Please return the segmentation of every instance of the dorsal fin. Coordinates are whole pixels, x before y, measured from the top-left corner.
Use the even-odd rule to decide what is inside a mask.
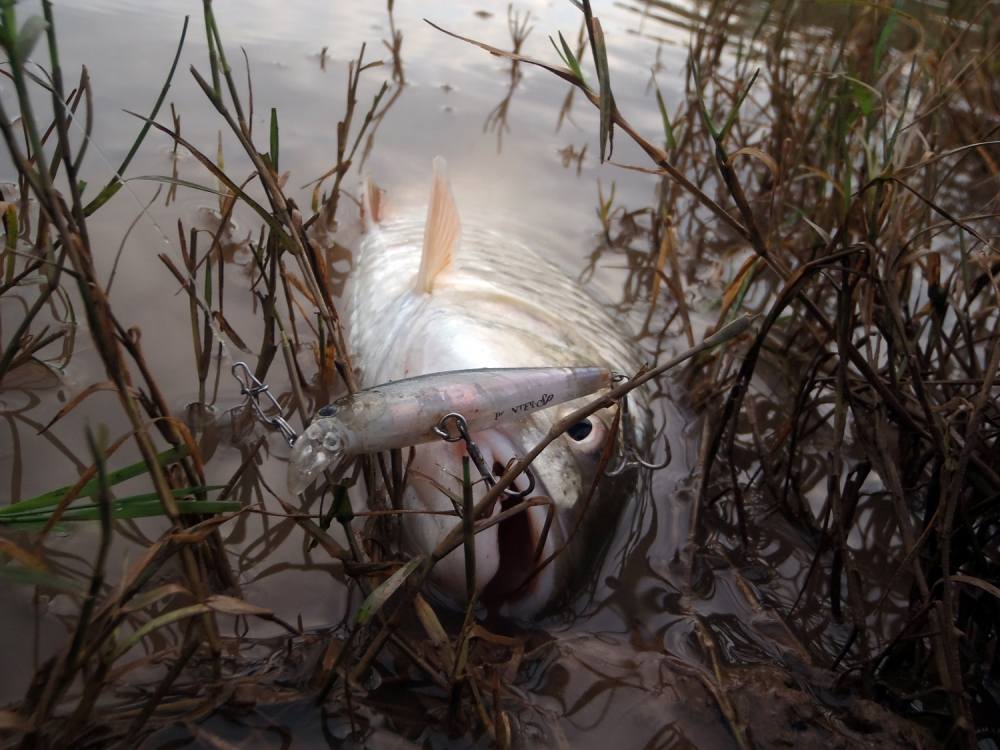
[[[451,265],[460,235],[461,225],[447,176],[447,166],[444,159],[439,156],[433,160],[434,176],[426,220],[421,261],[415,284],[416,291],[431,294],[436,276]]]
[[[384,217],[384,210],[381,190],[370,177],[365,179],[363,187],[361,217],[364,230],[367,231],[380,224]]]

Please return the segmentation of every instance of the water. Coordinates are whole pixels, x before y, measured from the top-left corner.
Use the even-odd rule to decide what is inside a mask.
[[[721,559],[689,576],[678,563],[687,541],[700,427],[683,405],[683,386],[666,382],[657,403],[675,459],[631,500],[642,512],[625,512],[604,565],[575,605],[516,631],[550,643],[531,650],[517,721],[529,746],[602,747],[613,740],[637,747],[734,747],[733,737],[692,668],[707,665],[705,631],[712,632],[725,665],[768,664],[778,657],[808,660],[798,641],[806,634],[788,627],[756,600],[792,602],[812,554],[796,532],[776,524],[754,558]],[[543,70],[524,66],[512,91],[509,62],[441,34],[421,19],[505,49],[511,46],[504,3],[398,3],[394,15],[406,84],[379,125],[365,167],[398,206],[423,206],[433,155],[446,156],[461,212],[533,244],[573,275],[582,273],[601,242],[596,209],[599,182],[606,196],[614,183],[616,204],[634,209],[655,204],[656,177],[597,163],[597,113],[577,95],[569,117],[559,125],[559,111],[568,87]],[[252,73],[255,138],[263,151],[272,106],[280,117],[280,171],[289,173],[287,192],[304,208],[310,205],[308,183],[335,164],[335,127],[342,114],[348,62],[367,44],[366,59],[391,59],[382,41],[390,38],[387,10],[378,3],[274,2],[216,3],[220,28],[240,85],[245,86],[243,49]],[[86,63],[94,91],[95,137],[83,174],[94,193],[127,151],[141,122],[122,110],[148,112],[173,55],[186,12],[193,17],[169,99],[180,116],[182,135],[214,158],[220,142],[228,173],[239,180],[252,170],[187,70],[192,64],[207,76],[207,55],[199,3],[70,2],[60,3],[56,14],[66,78]],[[172,408],[180,415],[198,396],[186,297],[157,255],[163,253],[181,265],[176,225],[210,226],[214,197],[184,188],[165,206],[166,185],[137,177],[171,175],[214,188],[213,178],[188,154],[173,155],[170,139],[152,132],[128,171],[129,185],[90,223],[99,269],[106,279],[122,246],[110,299],[126,325],[141,330],[144,352]],[[20,499],[72,481],[87,462],[82,426],[102,423],[114,439],[127,430],[110,392],[96,392],[40,438],[36,433],[67,401],[104,376],[87,336],[82,334],[62,385],[44,390],[0,392],[4,419],[0,471],[8,495]],[[285,620],[319,632],[341,622],[353,606],[342,572],[319,550],[306,550],[301,531],[290,520],[246,517],[223,530],[246,600],[270,608]],[[621,2],[597,9],[606,32],[617,104],[639,130],[656,140],[662,124],[650,97],[650,68],[671,111],[681,96],[689,30],[704,10],[698,3],[670,5]],[[0,630],[26,647],[0,649],[0,702],[19,699],[39,662],[62,646],[75,610],[65,597],[34,597],[30,588],[5,586],[0,589]],[[262,702],[256,722],[216,718],[204,730],[244,746],[273,746],[261,724],[279,725],[298,747],[311,747],[348,730],[323,726],[315,710],[296,702],[275,709]],[[521,52],[555,61],[547,35],[561,30],[572,45],[579,28],[579,14],[570,3],[539,0],[514,5],[533,28]],[[628,271],[619,255],[601,255],[589,283],[617,302],[638,331],[648,311],[644,305],[623,300]],[[248,273],[228,273],[225,318],[246,342],[259,341],[260,315],[251,304]],[[68,569],[85,574],[94,553],[97,530],[81,524],[49,538],[47,550]],[[157,520],[124,524],[109,559],[109,580],[118,580],[144,538],[153,539],[165,527]],[[205,443],[209,482],[226,482],[243,459],[221,417],[217,437]],[[693,285],[690,301],[697,333],[710,321],[723,284],[684,264]],[[217,416],[240,403],[237,388],[225,373],[243,353],[228,345],[214,409]],[[259,474],[271,487],[282,487],[286,450],[275,435]],[[361,112],[391,71],[389,65],[364,72],[359,95]],[[646,164],[641,152],[619,133],[613,159],[623,164]],[[234,238],[257,237],[259,222],[241,206],[235,214]],[[835,653],[846,632],[819,621],[823,649]],[[649,352],[684,349],[684,338],[673,333],[664,341],[644,340]],[[356,210],[344,200],[340,215],[347,249]],[[407,747],[386,725],[371,746]],[[151,748],[189,737],[191,729],[175,729],[149,742]],[[280,626],[254,623],[255,637],[279,636]],[[748,677],[751,693],[774,684],[766,677]],[[115,466],[138,459],[127,447],[115,456]],[[585,150],[581,164],[564,164],[563,154]],[[760,9],[732,22],[754,28]],[[354,192],[360,176],[354,169],[344,185]],[[4,79],[0,94],[9,103],[13,87]],[[246,251],[236,251],[233,263],[246,266]],[[490,116],[506,103],[505,121]]]

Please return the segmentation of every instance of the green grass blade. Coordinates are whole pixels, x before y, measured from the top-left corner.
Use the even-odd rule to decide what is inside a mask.
[[[872,67],[873,76],[877,77],[881,64],[883,58],[886,51],[893,32],[897,24],[899,16],[898,10],[899,6],[899,0],[893,6],[889,12],[889,16],[882,28],[874,50],[873,69]]]
[[[657,84],[654,86],[658,107],[661,115],[663,126],[665,139],[668,150],[673,151],[676,149],[677,145],[672,126],[666,108],[664,100]]]
[[[112,501],[110,509],[112,519],[119,520],[137,518],[156,517],[164,515],[162,506],[157,495],[151,493],[150,495],[133,497],[125,501]],[[238,501],[203,501],[178,499],[176,504],[180,513],[204,515],[235,512],[242,507]],[[101,520],[101,507],[94,504],[69,507],[60,518],[60,522],[86,521]],[[37,525],[47,521],[50,515],[44,511],[31,511],[1,518],[0,525]]]
[[[50,507],[58,504],[73,485],[68,485],[19,502],[0,507],[0,519],[12,514],[16,514],[24,511]],[[111,486],[118,484],[147,472],[147,466],[143,460],[109,473],[108,481]],[[158,455],[158,461],[161,466],[166,466],[179,460],[188,454],[185,447],[167,449]],[[99,489],[99,481],[95,478],[83,486],[79,493],[79,498],[90,497],[97,493]]]
[[[734,107],[728,116],[719,134],[718,139],[721,142],[726,136],[734,123],[739,112],[740,108],[754,85],[760,73],[759,67],[754,73],[749,82],[740,95]]]
[[[276,173],[279,171],[279,128],[276,108],[271,108],[270,119],[269,146],[269,154],[272,167]]]
[[[4,284],[11,284],[15,274],[17,242],[19,235],[19,222],[16,210],[14,206],[10,205],[4,213],[3,218],[3,222],[5,233],[4,253],[6,260],[4,267]]]
[[[755,277],[759,267],[763,261],[761,257],[757,257],[742,279],[740,287],[731,306],[734,316],[738,315],[750,286]]]
[[[714,123],[705,102],[706,101],[704,88],[701,77],[699,68],[696,61],[691,60],[691,73],[694,80],[696,94],[698,98],[699,110],[703,123],[710,134],[715,143],[719,143],[719,132]]]
[[[598,75],[601,118],[600,125],[600,161],[603,162],[610,157],[613,149],[613,125],[612,121],[614,102],[611,90],[609,66],[603,32],[599,20],[595,17],[592,22],[592,40],[593,52]]]
[[[177,186],[208,193],[221,197],[229,197],[230,191],[223,191],[188,180],[164,175],[142,175],[127,179],[125,182],[138,181],[145,181],[158,182]]]
[[[355,618],[358,625],[366,625],[385,603],[400,587],[405,581],[425,560],[425,556],[419,556],[410,560],[375,589],[365,600],[359,609]]]
[[[238,501],[214,501],[178,500],[176,504],[179,512],[183,514],[191,514],[206,515],[228,513],[239,511],[242,506]],[[111,509],[113,518],[117,520],[163,516],[164,512],[161,504],[158,499],[141,502],[135,502],[124,505],[114,502]],[[88,521],[97,519],[97,507],[91,508],[69,509],[63,517],[64,521]]]
[[[339,484],[335,486],[334,495],[334,501],[332,507],[333,516],[340,524],[349,524],[354,518],[354,514],[351,505],[347,486]]]
[[[151,111],[127,154],[117,169],[115,174],[93,200],[84,207],[84,216],[90,216],[116,194],[123,184],[122,177],[149,131],[169,90],[184,44],[188,27],[189,17],[185,16],[180,39],[167,78]]]
[[[557,45],[550,35],[549,39],[560,58],[579,80],[581,84],[586,85],[585,79],[579,61],[569,46],[561,32],[558,32],[561,48]]]
[[[195,604],[173,610],[147,622],[133,632],[119,645],[108,661],[113,662],[126,653],[143,639],[148,634],[160,628],[186,618],[207,613],[211,610],[205,604]]]

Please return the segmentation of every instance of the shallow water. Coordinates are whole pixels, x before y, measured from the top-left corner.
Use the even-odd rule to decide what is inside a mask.
[[[757,551],[759,559],[719,560],[692,578],[678,568],[690,525],[690,474],[697,461],[697,429],[683,405],[683,387],[664,382],[657,417],[672,447],[673,461],[632,497],[601,570],[574,605],[531,626],[560,641],[559,654],[541,653],[524,688],[537,726],[534,744],[597,748],[615,740],[630,746],[729,746],[732,740],[717,714],[692,712],[686,703],[701,700],[697,687],[663,677],[664,656],[700,665],[706,660],[697,629],[708,623],[728,664],[765,663],[796,646],[776,616],[758,611],[741,591],[749,579],[762,599],[790,604],[798,591],[811,554],[794,530],[775,525]],[[462,214],[530,243],[572,275],[581,274],[599,243],[598,182],[624,207],[653,205],[656,178],[597,163],[597,114],[577,98],[569,119],[557,125],[567,87],[544,71],[525,67],[511,95],[509,63],[433,30],[421,18],[505,49],[510,47],[505,4],[397,2],[394,14],[406,83],[379,126],[362,172],[373,177],[399,207],[422,207],[433,155],[446,156]],[[305,208],[311,199],[304,185],[335,164],[335,126],[342,113],[347,63],[367,43],[367,59],[389,56],[381,41],[390,37],[386,10],[380,3],[301,2],[281,5],[257,0],[216,5],[222,36],[243,84],[242,47],[252,72],[255,131],[264,144],[271,107],[277,108],[281,132],[280,170],[289,172],[288,192]],[[57,7],[63,66],[69,79],[81,63],[88,66],[95,95],[95,137],[83,174],[95,192],[124,155],[140,123],[122,110],[147,111],[164,78],[187,12],[193,14],[184,53],[168,99],[180,114],[182,135],[214,156],[222,123],[186,70],[208,68],[199,3],[66,2]],[[108,276],[122,247],[110,298],[123,321],[140,329],[146,357],[177,414],[198,397],[186,299],[157,255],[163,252],[180,263],[176,225],[211,226],[212,196],[184,188],[165,206],[166,185],[134,178],[90,223],[100,269]],[[63,385],[56,389],[0,392],[4,419],[0,466],[5,495],[21,499],[74,480],[85,459],[82,425],[103,423],[115,438],[126,430],[110,393],[97,393],[40,438],[35,430],[84,387],[104,377],[86,334],[80,336]],[[309,630],[336,626],[351,609],[343,577],[320,551],[306,551],[301,532],[291,521],[250,519],[223,530],[246,598]],[[620,2],[597,8],[608,40],[617,103],[639,129],[653,136],[660,131],[660,115],[649,99],[650,67],[670,109],[681,97],[689,27],[702,11],[698,3],[652,4]],[[72,608],[59,597],[35,600],[29,588],[0,588],[0,631],[25,647],[0,649],[0,703],[19,699],[39,661],[61,646]],[[554,61],[548,33],[576,38],[580,15],[569,2],[516,2],[533,27],[522,53]],[[244,355],[232,346],[224,354],[215,411],[220,434],[207,466],[210,481],[227,481],[242,459],[226,428],[225,413],[241,401],[227,367]],[[612,255],[601,258],[589,283],[622,306],[634,328],[640,328],[647,308],[622,300],[628,270]],[[247,342],[259,340],[259,317],[249,303],[247,274],[229,273],[226,318]],[[71,570],[86,572],[97,531],[78,524],[48,546]],[[152,132],[129,170],[128,176],[170,175],[175,163],[169,139]],[[316,714],[299,706],[269,717],[305,747],[324,741]],[[696,330],[709,323],[723,283],[708,281],[690,291]],[[275,434],[260,475],[273,487],[282,487],[287,450]],[[271,746],[264,730],[242,730],[215,718],[211,731],[248,746]],[[110,581],[137,555],[135,543],[119,537],[108,564]],[[251,172],[230,135],[221,136],[227,171],[236,177]],[[190,156],[177,156],[177,177],[213,187],[213,180]],[[390,71],[388,66],[364,72],[359,106],[363,109]],[[817,621],[821,649],[835,652],[846,633]],[[235,237],[256,236],[259,226],[250,212],[237,209]],[[613,159],[643,165],[638,149],[619,136]],[[128,524],[129,533],[155,539],[163,523],[148,519]],[[650,352],[684,349],[680,338],[642,342]],[[347,246],[357,211],[345,200],[340,214]],[[564,163],[560,152],[587,150],[579,167]],[[490,116],[510,93],[506,120],[498,124]],[[754,27],[758,7],[733,23]],[[801,27],[803,35],[825,33],[818,23]],[[278,635],[277,626],[255,629],[254,636]],[[345,186],[354,191],[360,173],[353,170]],[[9,101],[12,86],[4,79],[0,95]],[[115,458],[123,464],[138,458],[123,451]],[[172,746],[166,734],[148,745]],[[247,255],[237,251],[233,263],[246,265]]]

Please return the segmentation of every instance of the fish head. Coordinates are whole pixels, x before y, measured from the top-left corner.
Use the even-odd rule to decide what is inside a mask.
[[[557,599],[586,551],[576,542],[574,533],[581,515],[604,506],[601,490],[606,483],[599,476],[602,455],[611,432],[611,414],[604,410],[578,422],[547,446],[529,466],[534,487],[523,497],[502,495],[481,519],[500,519],[475,535],[475,589],[480,600],[510,616],[531,616]],[[430,554],[458,523],[451,513],[462,498],[462,458],[466,455],[465,444],[439,442],[416,447],[403,504],[409,509],[425,512],[408,515],[404,530],[408,545],[417,553]],[[541,440],[555,421],[573,409],[569,406],[536,414],[527,420],[473,433],[472,437],[494,477],[501,475],[511,460],[523,455]],[[450,601],[463,602],[467,591],[465,550],[460,546],[438,562],[431,576],[441,594]],[[489,489],[472,467],[474,503],[483,498]],[[530,481],[523,475],[515,479],[513,490],[526,490]]]
[[[346,453],[346,431],[341,421],[336,418],[337,407],[333,405],[321,408],[317,416],[301,435],[295,440],[288,463],[287,485],[291,494],[300,494],[326,469],[339,463]]]

